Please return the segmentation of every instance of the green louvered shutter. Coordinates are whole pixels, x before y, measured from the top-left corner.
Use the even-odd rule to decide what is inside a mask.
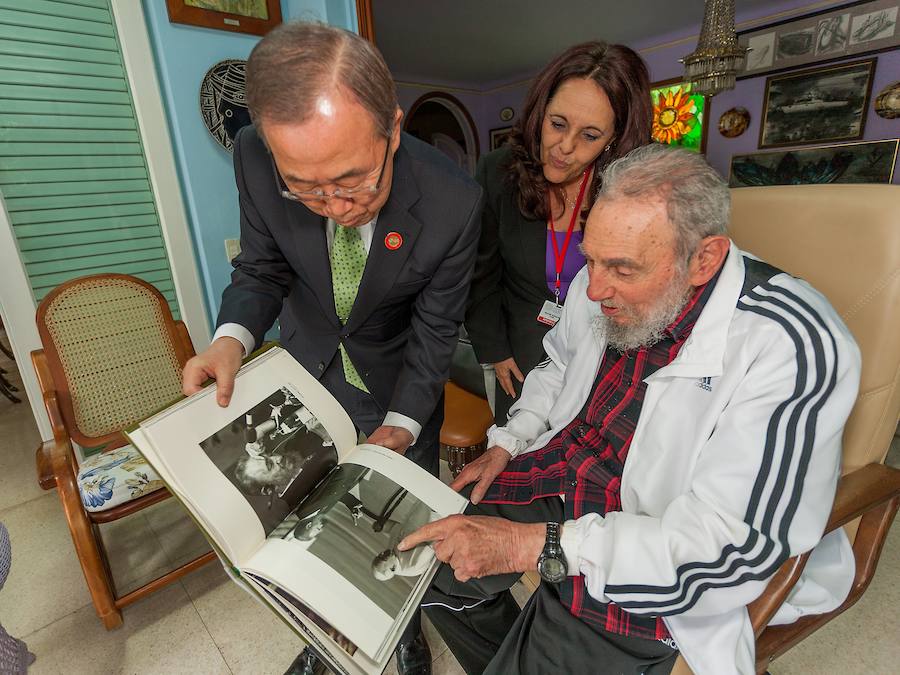
[[[155,206],[133,104],[108,0],[0,0],[0,187],[33,291],[38,302],[58,284],[82,275],[109,272],[133,274],[155,285],[166,297],[175,316],[179,315],[172,276]]]

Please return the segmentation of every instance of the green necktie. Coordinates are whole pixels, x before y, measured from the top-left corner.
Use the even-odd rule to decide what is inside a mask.
[[[343,227],[336,224],[331,253],[331,264],[334,299],[336,312],[342,324],[346,324],[355,300],[366,263],[366,251],[358,229],[354,227]],[[340,350],[345,378],[348,383],[368,393],[368,390],[352,362],[343,344],[340,344]]]

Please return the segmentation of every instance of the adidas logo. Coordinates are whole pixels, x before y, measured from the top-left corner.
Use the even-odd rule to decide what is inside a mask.
[[[711,377],[702,377],[697,381],[697,386],[703,390],[711,392],[712,390],[711,381]]]

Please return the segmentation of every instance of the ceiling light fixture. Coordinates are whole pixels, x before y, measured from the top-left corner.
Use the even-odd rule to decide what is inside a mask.
[[[744,66],[747,49],[738,45],[735,29],[735,0],[706,0],[702,27],[696,50],[680,60],[685,65],[685,78],[691,82],[691,93],[712,96],[724,90],[734,89],[737,74]]]

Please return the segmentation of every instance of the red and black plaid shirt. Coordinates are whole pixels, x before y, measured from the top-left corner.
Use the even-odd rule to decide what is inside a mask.
[[[495,503],[529,503],[538,498],[565,495],[565,520],[576,519],[588,513],[604,514],[621,510],[620,491],[622,475],[628,451],[641,410],[647,385],[643,380],[673,360],[690,334],[715,284],[714,280],[697,289],[678,318],[667,327],[664,338],[653,346],[622,354],[609,347],[601,363],[592,393],[579,415],[541,449],[515,458],[495,480],[483,501]],[[583,576],[570,576],[560,586],[560,598],[571,613],[596,629],[623,635],[659,640],[668,638],[669,634],[662,618],[628,613],[613,603],[602,603],[590,596],[586,589]]]

